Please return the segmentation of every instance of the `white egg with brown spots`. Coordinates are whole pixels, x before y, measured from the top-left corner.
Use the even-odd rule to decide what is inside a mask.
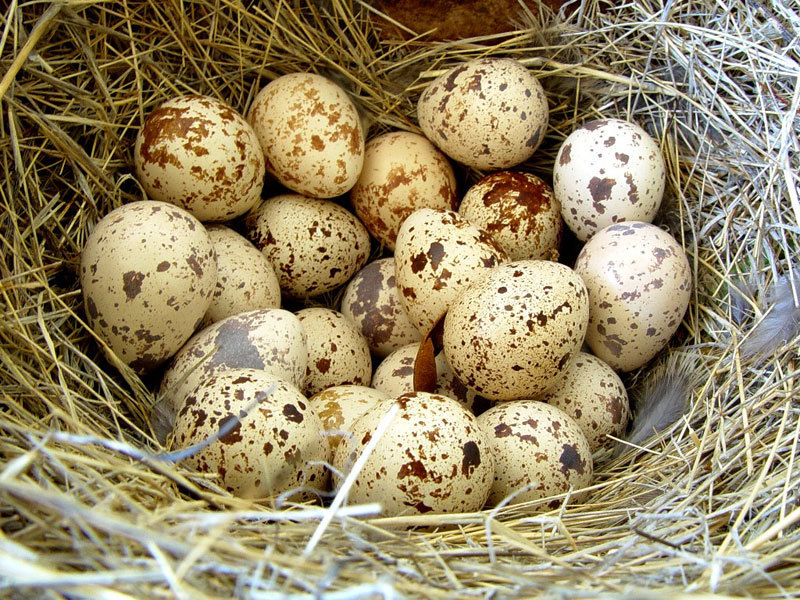
[[[665,187],[665,163],[658,144],[637,124],[617,119],[602,119],[588,122],[571,133],[560,147],[554,167],[553,177],[555,197],[560,201],[563,219],[579,240],[586,241],[602,228],[623,221],[652,221],[660,207]]]
[[[182,449],[201,442],[218,433],[221,427],[237,418],[239,422],[231,431],[201,450],[182,460],[182,464],[204,473],[218,474],[224,488],[235,495],[247,498],[266,499],[294,489],[298,489],[297,499],[312,498],[312,494],[299,490],[306,486],[321,491],[326,490],[329,474],[323,464],[328,458],[329,446],[322,434],[322,423],[305,398],[295,386],[261,370],[238,369],[217,374],[206,379],[189,395],[177,416],[170,444],[171,450]]]
[[[356,420],[352,427],[352,439],[339,442],[332,465],[345,476],[372,438],[380,422],[394,404],[398,411],[356,477],[349,494],[350,504],[380,502],[383,515],[472,512],[480,509],[488,497],[494,476],[494,464],[485,435],[479,428],[475,417],[454,400],[437,394],[417,392],[403,395],[372,410]]]
[[[632,221],[609,226],[595,234],[580,251],[574,269],[585,282],[589,292],[590,317],[586,340],[593,353],[617,371],[630,371],[644,365],[666,346],[679,327],[690,301],[692,284],[692,273],[689,261],[681,245],[669,233],[650,223]]]
[[[150,371],[174,355],[193,333],[211,304],[217,278],[216,258],[211,240],[202,223],[185,210],[168,203],[153,201],[139,201],[114,209],[99,221],[90,234],[82,251],[80,269],[80,280],[86,313],[91,327],[117,358],[140,374]]]
[[[343,194],[352,188],[360,174],[364,160],[365,136],[357,109],[345,91],[327,78],[311,73],[292,73],[277,78],[264,87],[255,97],[247,117],[255,130],[266,160],[266,170],[289,189],[311,197],[329,198]]]
[[[553,498],[540,507],[554,509],[563,505],[563,497],[552,498],[571,492],[570,502],[580,502],[586,495],[579,492],[590,485],[593,473],[593,461],[589,444],[577,423],[563,411],[546,403],[532,400],[500,403],[476,418],[488,440],[495,463],[495,476],[488,504],[494,506],[513,494],[512,504]]]
[[[330,291],[348,282],[352,276],[364,266],[371,250],[369,233],[357,217],[340,205],[328,200],[310,198],[297,194],[283,194],[265,200],[248,214],[245,223],[247,237],[259,248],[270,261],[278,277],[282,293],[291,298],[305,298],[314,297]]]
[[[321,420],[325,436],[328,440],[331,450],[331,456],[340,442],[352,432],[352,424],[363,415],[373,410],[381,403],[390,401],[392,397],[376,389],[358,385],[341,385],[327,388],[315,394],[309,398],[309,403]]]
[[[248,122],[230,106],[213,98],[197,95],[189,95],[171,99],[159,105],[151,111],[136,139],[134,150],[134,161],[137,177],[150,199],[172,203],[185,209],[202,221],[226,221],[244,214],[258,202],[264,182],[265,162],[256,134]]]

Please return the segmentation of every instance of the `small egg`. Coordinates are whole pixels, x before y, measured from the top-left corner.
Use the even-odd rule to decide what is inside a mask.
[[[322,435],[323,424],[296,387],[264,371],[251,369],[236,369],[208,377],[189,395],[177,416],[169,447],[174,451],[202,442],[218,432],[223,425],[237,417],[240,421],[229,433],[182,461],[184,465],[205,473],[219,473],[223,486],[230,492],[240,497],[264,499],[295,489],[302,498],[313,497],[300,489],[306,486],[321,491],[326,489],[329,474],[324,465],[329,453],[328,444]],[[278,387],[267,393],[274,383]],[[254,407],[242,414],[255,403]]]
[[[409,319],[400,301],[396,285],[394,257],[388,257],[370,262],[359,271],[347,284],[341,300],[341,312],[355,323],[365,337],[373,354],[380,359],[396,349],[411,343],[420,341],[422,335]]]
[[[512,494],[514,503],[539,500],[563,494],[572,490],[580,490],[590,485],[593,473],[593,462],[589,444],[577,423],[560,409],[545,403],[531,400],[500,403],[476,418],[488,440],[495,463],[495,476],[488,504],[496,505]],[[558,508],[563,503],[561,499],[552,499],[546,505],[550,509]],[[570,501],[581,501],[586,494],[572,492]]]
[[[309,398],[309,403],[321,420],[323,427],[323,432],[327,438],[333,453],[345,434],[351,433],[353,423],[361,416],[375,409],[380,403],[390,401],[391,397],[381,391],[368,387],[356,385],[342,385],[327,388],[315,394]]]
[[[291,298],[305,298],[317,296],[330,291],[348,282],[352,276],[365,265],[371,249],[369,233],[357,217],[340,205],[329,200],[309,198],[298,194],[284,194],[267,199],[251,211],[246,218],[246,235],[269,259],[278,277],[282,293]]]
[[[150,199],[172,203],[185,209],[202,221],[226,221],[244,214],[259,201],[264,182],[265,162],[256,134],[248,122],[232,108],[224,103],[206,96],[190,95],[171,99],[157,106],[148,116],[136,139],[134,150],[134,160],[137,177]]]
[[[396,131],[377,136],[367,142],[364,163],[360,177],[350,192],[350,197],[357,215],[374,237],[390,250],[394,249],[397,233],[403,220],[414,211],[424,207],[445,210],[455,210],[457,204],[455,175],[446,157],[423,136],[410,132]]]
[[[240,234],[229,228],[222,225],[211,225],[207,229],[216,253],[218,272],[218,278],[211,305],[207,312],[205,320],[207,324],[247,311],[265,308],[280,308],[281,299],[279,282],[270,262],[256,247]]]
[[[530,260],[506,263],[492,270],[482,279],[468,288],[453,302],[444,320],[443,349],[448,362],[460,380],[479,395],[491,400],[511,400],[531,398],[547,389],[567,367],[583,343],[589,315],[589,304],[586,287],[580,277],[568,267],[555,262]]]
[[[553,177],[555,197],[560,201],[563,219],[579,240],[585,241],[605,226],[624,221],[638,221],[651,222],[659,209],[665,188],[665,164],[658,144],[637,124],[617,119],[592,120],[571,133],[560,147],[554,167]]]
[[[691,267],[682,246],[667,232],[649,223],[631,221],[609,226],[595,234],[582,248],[576,261],[575,270],[582,278],[589,292],[590,316],[586,340],[593,353],[617,371],[630,371],[644,365],[665,347],[678,328],[689,304],[692,284]]]
[[[274,79],[257,94],[248,113],[248,119],[255,131],[266,159],[266,170],[290,190],[316,198],[329,198],[343,194],[352,188],[360,174],[364,160],[365,136],[357,109],[345,91],[327,78],[311,73],[292,73]]]
[[[610,436],[619,437],[624,433],[630,418],[630,410],[627,392],[621,379],[607,363],[589,353],[579,352],[573,359],[564,374],[543,394],[535,398],[562,410],[576,421],[586,437],[592,452],[612,446],[614,441]]]
[[[339,312],[325,307],[313,307],[300,310],[295,313],[306,334],[308,358],[305,381],[301,389],[309,396],[329,387],[348,384],[369,386],[372,374],[372,362],[368,344],[366,339],[352,322]]]
[[[80,279],[86,313],[91,327],[108,346],[109,351],[140,374],[151,370],[174,355],[193,333],[211,304],[217,278],[216,258],[211,240],[204,226],[187,211],[168,203],[153,201],[139,201],[114,209],[99,221],[87,239],[81,255]]]
[[[477,169],[490,170],[510,168],[530,158],[543,140],[548,123],[549,111],[543,88],[536,77],[521,62],[508,58],[480,58],[454,67],[433,81],[423,92],[418,103],[418,121],[425,136],[447,155],[457,161]]]
[[[483,506],[489,493],[494,475],[494,465],[484,433],[478,427],[476,418],[452,399],[436,394],[417,392],[403,395],[368,412],[352,424],[352,439],[340,441],[334,456],[333,467],[346,474],[372,438],[382,419],[394,404],[398,411],[356,477],[349,496],[350,504],[377,502],[381,504],[384,516],[407,514],[470,512],[478,510]]]
[[[560,206],[551,189],[544,181],[532,174],[510,171],[500,171],[486,176],[473,185],[464,195],[458,211],[467,220],[490,234],[511,260],[538,259],[554,260],[557,256],[562,233],[562,223]]]

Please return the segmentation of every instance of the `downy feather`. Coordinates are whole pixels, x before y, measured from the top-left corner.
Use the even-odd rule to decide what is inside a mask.
[[[778,278],[772,285],[763,301],[764,315],[755,325],[740,346],[740,354],[742,358],[767,357],[773,354],[780,348],[800,335],[800,308],[796,300],[796,292],[800,294],[800,272],[794,269],[794,276],[784,275]]]

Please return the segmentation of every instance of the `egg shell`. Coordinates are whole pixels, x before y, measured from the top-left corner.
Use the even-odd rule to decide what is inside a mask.
[[[308,356],[306,375],[302,389],[308,395],[312,395],[328,387],[348,384],[369,386],[372,374],[372,359],[366,339],[352,322],[339,312],[328,308],[320,307],[313,307],[300,310],[295,313],[305,331]]]
[[[614,445],[614,440],[608,436],[620,437],[625,431],[630,418],[630,409],[628,395],[622,380],[608,364],[590,353],[579,352],[573,359],[564,374],[543,394],[535,398],[562,410],[576,421],[586,437],[592,452]]]
[[[264,154],[267,171],[289,189],[311,197],[329,198],[343,194],[352,188],[359,176],[364,162],[365,136],[357,109],[345,91],[327,78],[311,73],[292,73],[274,79],[256,95],[247,117],[255,131]]]
[[[430,209],[420,209],[408,217],[402,224],[398,234],[394,257],[396,282],[401,303],[411,321],[424,336],[445,312],[458,295],[473,282],[481,278],[490,270],[508,258],[487,232],[481,230],[467,221],[456,212]]]
[[[494,465],[485,436],[479,429],[475,417],[453,400],[437,394],[416,392],[403,395],[370,411],[354,422],[352,440],[342,440],[334,454],[333,466],[341,473],[346,473],[367,445],[392,404],[398,404],[398,412],[357,475],[349,495],[349,504],[380,502],[383,515],[465,512],[480,510],[488,496],[494,475]]]
[[[211,305],[206,314],[205,323],[209,324],[247,311],[265,308],[280,308],[281,298],[279,281],[268,259],[251,243],[244,237],[235,231],[223,225],[210,225],[207,229],[216,254],[218,277]]]
[[[465,290],[451,306],[444,320],[443,349],[449,363],[458,377],[466,386],[490,400],[511,400],[531,398],[547,389],[566,368],[583,343],[589,316],[589,304],[586,288],[580,277],[567,267],[553,261],[512,261],[495,268],[482,279]]]
[[[265,162],[255,131],[240,114],[227,104],[206,96],[190,95],[171,99],[159,105],[151,111],[136,139],[134,150],[134,161],[137,177],[150,199],[172,203],[187,210],[202,221],[226,221],[242,215],[255,205],[260,198],[265,176]]]
[[[593,464],[590,446],[578,424],[560,409],[545,403],[531,400],[500,403],[477,417],[478,424],[488,439],[495,463],[495,475],[488,505],[496,505],[512,494],[514,503],[540,500],[589,486],[593,475]],[[554,509],[564,504],[562,499],[554,498],[540,507]],[[570,502],[580,502],[586,495],[572,492]]]
[[[283,294],[292,298],[304,298],[317,296],[330,291],[344,284],[365,265],[371,249],[369,234],[358,218],[340,205],[328,200],[310,198],[297,194],[284,194],[267,199],[249,213],[245,222],[247,236],[269,259],[278,277]]]
[[[603,119],[588,122],[570,134],[560,147],[553,170],[554,192],[560,203],[564,221],[580,241],[586,241],[602,228],[623,221],[638,221],[651,222],[656,215],[661,203],[665,187],[665,163],[658,144],[637,124],[617,119]]]
[[[139,373],[146,373],[173,356],[192,334],[210,305],[217,280],[217,268],[213,245],[204,226],[187,211],[168,203],[153,201],[141,201],[125,205],[113,210],[99,221],[87,239],[81,255],[80,280],[86,312],[90,325],[117,358]]]
[[[239,418],[240,422],[229,433],[182,461],[182,465],[207,473],[219,473],[223,485],[229,492],[241,497],[263,499],[306,486],[319,490],[326,489],[330,474],[323,465],[329,454],[328,444],[322,435],[322,423],[305,398],[296,387],[264,371],[249,369],[235,369],[206,378],[188,397],[177,417],[170,441],[171,450],[181,449],[203,441],[217,433],[222,426],[232,419]],[[300,492],[300,498],[309,498],[310,494]],[[274,383],[278,387],[267,393]]]
[[[263,370],[301,389],[304,382],[308,358],[305,332],[298,318],[292,313],[283,309],[259,309],[226,318],[203,329],[189,340],[175,356],[164,374],[160,385],[159,394],[166,402],[165,410],[174,414],[180,409],[186,396],[203,381],[216,374],[233,369],[247,368]]]
[[[424,90],[418,102],[418,122],[425,136],[447,155],[457,161],[477,169],[488,170],[505,169],[519,164],[531,157],[544,138],[549,116],[549,109],[543,88],[535,76],[521,62],[508,58],[481,58],[454,67],[436,79]]]
[[[340,310],[347,317],[354,322],[366,339],[373,354],[380,359],[398,348],[421,340],[422,335],[409,319],[400,301],[396,285],[394,257],[389,257],[372,261],[362,268],[348,283],[342,296]]]
[[[352,433],[352,424],[361,416],[375,409],[381,402],[389,402],[392,398],[386,394],[373,388],[356,385],[342,385],[327,388],[315,394],[309,398],[309,404],[319,417],[323,426],[323,432],[329,443],[331,449],[330,460],[332,460],[333,452],[343,438],[343,434],[334,432]]]
[[[649,223],[631,221],[609,226],[595,234],[580,251],[574,269],[585,282],[589,292],[590,317],[586,340],[593,353],[618,371],[630,371],[644,365],[665,347],[678,328],[688,307],[692,284],[691,267],[683,248],[669,233]]]
[[[402,221],[417,209],[426,208],[453,210],[457,209],[456,181],[452,167],[446,157],[423,136],[411,132],[397,131],[377,136],[366,143],[364,163],[360,177],[349,193],[355,212],[373,236],[390,250],[394,250],[396,236]]]
[[[487,175],[474,184],[465,194],[458,209],[460,215],[481,229],[487,231],[512,260],[537,259],[553,260],[557,258],[562,234],[562,223],[560,206],[551,189],[544,181],[532,174],[512,171],[502,171]]]

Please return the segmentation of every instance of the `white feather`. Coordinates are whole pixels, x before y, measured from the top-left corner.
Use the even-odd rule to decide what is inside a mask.
[[[755,325],[740,346],[740,353],[743,358],[766,357],[772,355],[783,346],[800,335],[800,307],[797,301],[797,293],[800,293],[800,272],[795,270],[793,278],[786,275],[780,277],[772,285],[764,300],[765,307],[764,315]]]

